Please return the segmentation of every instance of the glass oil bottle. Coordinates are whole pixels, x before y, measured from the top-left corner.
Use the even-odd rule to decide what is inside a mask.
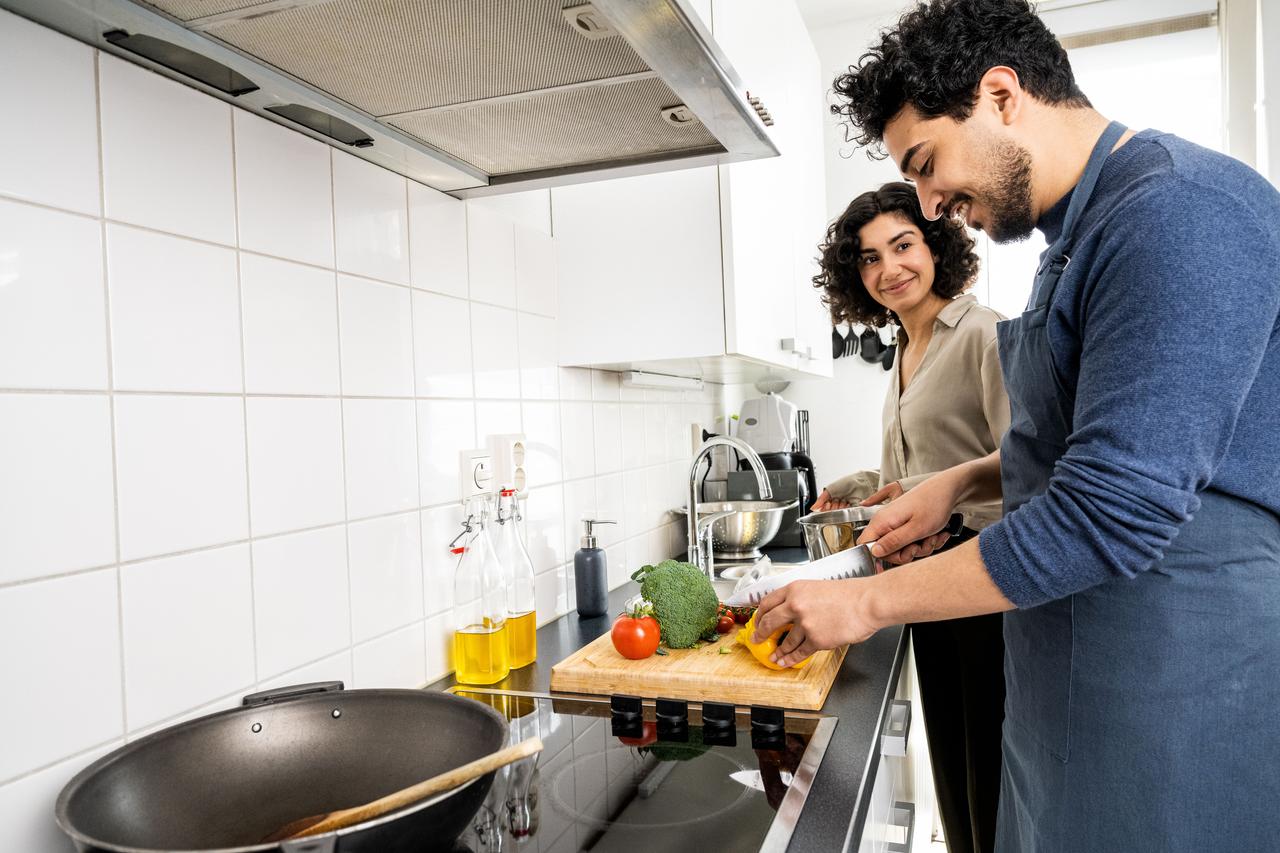
[[[503,566],[506,579],[507,604],[506,608],[507,632],[511,669],[518,669],[535,661],[536,653],[535,571],[520,530],[522,518],[515,489],[505,489],[500,492],[496,531],[499,563]]]
[[[454,655],[455,677],[459,683],[477,685],[493,684],[506,678],[510,669],[506,616],[505,577],[497,558],[492,538],[490,501],[487,496],[472,503],[475,510],[468,519],[469,524],[474,520],[478,525],[470,541],[466,542],[455,574],[454,595]]]

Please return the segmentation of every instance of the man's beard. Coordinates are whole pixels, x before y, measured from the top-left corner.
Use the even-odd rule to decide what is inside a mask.
[[[990,221],[983,228],[995,243],[1017,242],[1028,238],[1035,226],[1032,210],[1031,185],[1032,162],[1028,151],[1011,140],[1003,140],[992,147],[989,158],[992,179],[983,190],[984,201],[990,212]]]

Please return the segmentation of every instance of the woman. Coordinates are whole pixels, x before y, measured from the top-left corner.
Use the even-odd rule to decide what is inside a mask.
[[[827,486],[812,507],[816,511],[892,500],[936,472],[995,451],[1009,423],[1009,409],[996,352],[995,322],[1003,318],[964,293],[975,282],[979,261],[962,224],[949,218],[925,221],[913,186],[897,181],[858,196],[829,228],[815,282],[835,321],[879,326],[898,324],[898,352],[884,406],[881,469],[854,473]],[[992,615],[911,625],[938,802],[949,852],[993,850],[999,789],[1004,692],[1002,616]],[[953,543],[966,540],[1000,517],[1001,505],[997,500],[957,507],[964,514],[965,530]],[[925,554],[939,542],[922,543]]]

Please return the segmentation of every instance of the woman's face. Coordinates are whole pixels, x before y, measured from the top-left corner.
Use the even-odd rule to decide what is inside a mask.
[[[863,285],[874,300],[901,317],[930,296],[935,270],[933,256],[920,230],[904,216],[896,213],[881,213],[859,230],[860,257],[858,262]]]

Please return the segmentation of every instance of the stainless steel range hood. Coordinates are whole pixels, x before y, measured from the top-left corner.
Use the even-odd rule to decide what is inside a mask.
[[[759,98],[753,97],[684,0],[361,0],[0,0],[0,6],[451,194],[464,197],[777,155],[766,125],[773,123]]]

